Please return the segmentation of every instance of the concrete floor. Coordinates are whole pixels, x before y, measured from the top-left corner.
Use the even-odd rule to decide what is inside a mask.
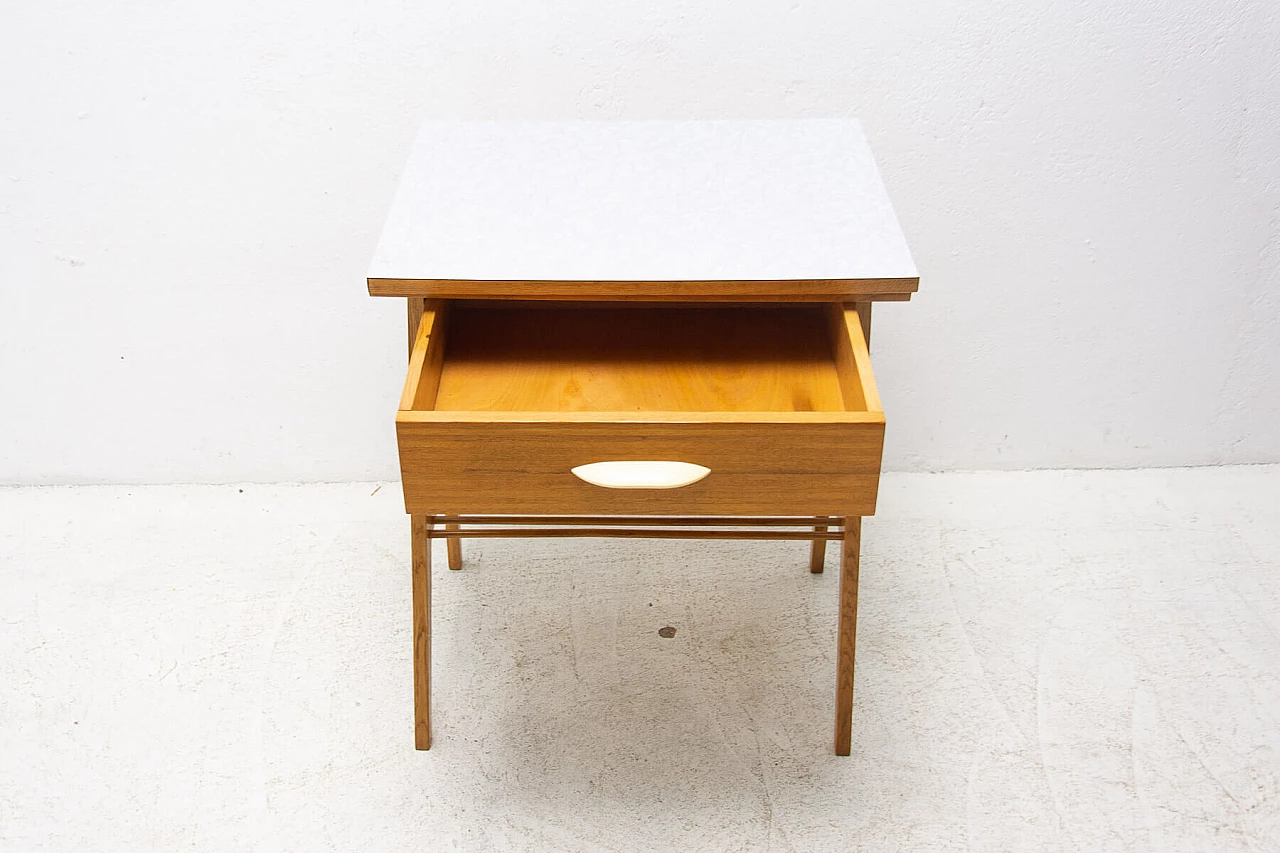
[[[885,476],[880,515],[866,522],[852,757],[836,758],[831,750],[836,572],[810,576],[803,543],[558,540],[467,542],[467,569],[447,573],[438,542],[435,581],[435,747],[427,754],[412,750],[407,528],[396,484],[370,485],[0,489],[0,850],[461,850],[1270,851],[1280,849],[1280,471],[1278,467],[1156,471]]]

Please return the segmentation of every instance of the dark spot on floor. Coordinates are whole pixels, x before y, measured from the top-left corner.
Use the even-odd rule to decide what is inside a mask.
[[[676,633],[676,628],[669,626],[658,629],[658,635],[663,638],[673,638]]]

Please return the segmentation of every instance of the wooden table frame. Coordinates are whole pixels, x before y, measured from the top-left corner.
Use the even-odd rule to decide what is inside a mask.
[[[415,746],[420,750],[430,749],[430,679],[431,539],[446,539],[449,570],[462,569],[461,538],[620,537],[624,538],[801,540],[811,542],[810,573],[819,574],[824,570],[826,542],[841,541],[837,638],[834,744],[836,755],[850,756],[860,559],[861,517],[810,517],[601,516],[415,515],[411,516]],[[407,297],[409,348],[411,352],[424,311],[424,297]],[[870,343],[871,299],[901,299],[898,294],[860,297],[856,304],[866,342]]]

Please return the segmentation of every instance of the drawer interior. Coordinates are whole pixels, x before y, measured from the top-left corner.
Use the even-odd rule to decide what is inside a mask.
[[[591,306],[557,303],[455,303],[430,301],[415,346],[401,410],[442,413],[623,413],[880,413],[865,342],[853,306],[804,304]]]

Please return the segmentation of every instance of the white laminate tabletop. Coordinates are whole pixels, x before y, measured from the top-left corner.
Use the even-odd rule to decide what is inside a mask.
[[[685,121],[426,122],[420,130],[403,173],[368,274],[371,294],[401,295],[416,291],[409,285],[451,282],[563,282],[748,282],[833,281],[854,283],[849,292],[912,292],[919,277],[862,130],[854,119],[815,120]]]

